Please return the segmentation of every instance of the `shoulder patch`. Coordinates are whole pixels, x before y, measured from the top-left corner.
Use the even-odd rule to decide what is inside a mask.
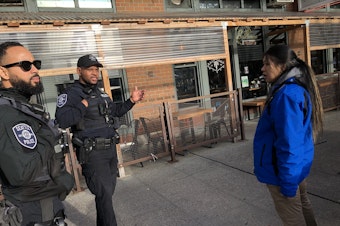
[[[57,101],[57,107],[62,107],[66,104],[67,100],[67,94],[62,94],[58,96]]]
[[[30,149],[34,149],[36,147],[37,143],[37,139],[32,128],[28,125],[24,123],[20,123],[11,128],[19,144],[25,147]]]

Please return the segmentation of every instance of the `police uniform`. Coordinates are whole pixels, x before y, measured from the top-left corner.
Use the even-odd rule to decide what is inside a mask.
[[[51,222],[56,215],[63,216],[63,206],[61,200],[65,199],[66,195],[70,192],[74,185],[73,177],[62,168],[63,152],[56,153],[55,148],[60,137],[59,130],[49,118],[45,112],[27,102],[29,97],[24,96],[12,88],[8,89],[0,88],[0,129],[1,133],[0,140],[0,176],[2,184],[2,188],[5,198],[19,208],[23,217],[22,225],[34,225],[34,223]]]
[[[76,81],[73,85],[65,90],[65,92],[58,96],[57,102],[56,117],[60,127],[65,128],[70,127],[74,137],[77,154],[78,159],[82,165],[82,171],[89,189],[95,196],[95,200],[97,213],[97,226],[111,226],[116,225],[116,221],[112,203],[112,198],[116,184],[117,170],[117,164],[116,143],[119,142],[116,131],[114,117],[121,117],[131,109],[134,104],[129,100],[121,104],[115,104],[106,93],[102,92],[96,85],[87,85]],[[80,102],[85,98],[88,102],[88,107],[86,107]]]

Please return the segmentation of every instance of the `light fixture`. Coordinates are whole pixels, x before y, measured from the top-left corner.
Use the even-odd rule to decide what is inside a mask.
[[[175,5],[181,5],[183,1],[184,0],[171,0],[171,3]]]

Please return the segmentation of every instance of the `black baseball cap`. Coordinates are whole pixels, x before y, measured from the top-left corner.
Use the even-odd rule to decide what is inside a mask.
[[[79,58],[77,63],[77,67],[81,67],[86,68],[93,66],[102,67],[104,66],[100,63],[99,62],[95,56],[91,54],[86,54],[88,55],[85,55]]]

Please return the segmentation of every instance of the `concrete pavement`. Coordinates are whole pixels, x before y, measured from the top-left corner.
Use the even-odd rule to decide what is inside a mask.
[[[265,185],[258,182],[252,172],[253,167],[252,144],[254,132],[257,124],[257,120],[245,121],[246,133],[246,140],[235,143],[223,142],[215,144],[212,149],[203,147],[187,151],[184,156],[176,155],[177,162],[169,163],[170,157],[161,158],[154,162],[145,162],[143,168],[138,164],[126,168],[126,177],[118,179],[115,193],[113,197],[114,208],[119,226],[237,226],[241,225],[258,226],[273,226],[282,225],[276,213],[269,193]],[[340,226],[340,111],[326,112],[324,134],[319,140],[316,146],[315,158],[311,173],[308,179],[308,190],[319,226]],[[65,202],[68,226],[94,226],[96,216],[94,198],[87,190],[69,195]]]

